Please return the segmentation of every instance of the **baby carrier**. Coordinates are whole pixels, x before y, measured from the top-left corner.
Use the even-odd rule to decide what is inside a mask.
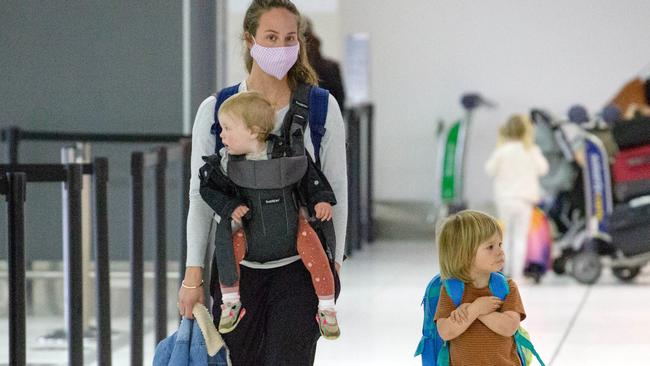
[[[247,249],[245,260],[263,263],[297,255],[296,242],[299,212],[299,207],[305,206],[311,209],[314,203],[324,201],[336,204],[333,195],[313,198],[323,191],[332,191],[320,170],[308,166],[319,163],[320,142],[325,131],[324,127],[329,93],[321,88],[300,84],[294,91],[289,109],[282,124],[280,136],[271,135],[268,146],[269,160],[247,161],[244,156],[228,155],[227,176],[220,170],[221,158],[220,151],[223,145],[219,136],[221,130],[217,117],[220,104],[238,91],[239,85],[224,89],[218,95],[215,110],[215,123],[210,131],[216,136],[216,154],[205,158],[206,164],[200,169],[202,198],[221,216],[215,239],[217,250],[227,254],[216,258],[220,281],[226,284],[234,283],[238,278],[230,278],[235,273],[232,247],[230,215],[238,205],[244,204],[251,209],[243,221],[243,228],[246,235]],[[330,262],[333,263],[335,252],[335,239],[332,221],[316,221],[311,223],[320,238]],[[303,131],[309,126],[316,159],[314,164],[305,148]],[[226,187],[227,199],[214,190],[213,186]]]
[[[422,337],[415,352],[415,356],[422,355],[422,366],[448,366],[450,363],[448,342],[442,340],[438,332],[434,319],[442,286],[443,286],[455,305],[460,307],[464,291],[464,282],[454,278],[443,280],[438,273],[427,285],[422,303],[424,307],[424,315],[422,331]],[[545,365],[536,351],[526,330],[521,325],[514,335],[518,355],[523,366],[530,365],[534,355],[537,359],[541,366]],[[497,271],[490,274],[489,288],[493,295],[504,300],[509,293],[509,288],[506,277]]]

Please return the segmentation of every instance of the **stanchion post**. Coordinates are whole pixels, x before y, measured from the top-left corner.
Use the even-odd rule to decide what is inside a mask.
[[[67,179],[64,184],[67,204],[64,216],[67,222],[67,231],[63,234],[66,236],[64,240],[65,296],[65,316],[67,327],[68,357],[68,365],[75,366],[83,366],[83,325],[82,256],[81,200],[82,178],[82,166],[78,164],[66,164]]]
[[[360,193],[359,164],[360,160],[359,147],[359,114],[357,108],[349,110],[347,125],[348,154],[347,158],[348,166],[348,205],[349,213],[348,218],[347,241],[346,247],[349,250],[361,248],[360,221]]]
[[[131,344],[131,366],[142,366],[143,362],[143,244],[144,206],[143,201],[144,157],[142,152],[134,152],[131,157],[132,191],[131,196],[132,210],[131,233],[131,320],[130,328]]]
[[[20,140],[21,130],[17,127],[13,126],[3,130],[3,138],[6,144],[6,158],[9,164],[13,165],[18,164],[18,153]]]
[[[25,265],[24,220],[24,205],[26,193],[26,173],[7,173],[7,177],[8,225],[8,246],[9,264],[8,268],[9,296],[11,303],[9,307],[9,366],[24,366],[26,362],[25,331],[26,321],[25,306]]]
[[[366,226],[366,240],[370,243],[374,242],[375,237],[373,203],[373,186],[374,162],[373,151],[374,107],[373,103],[366,106],[367,116],[366,122],[367,140],[367,170],[366,168],[367,176],[367,195],[366,200],[367,208],[366,217],[367,221]]]
[[[167,148],[162,146],[157,149],[157,163],[155,167],[155,185],[156,231],[155,270],[155,287],[154,291],[155,305],[154,309],[155,323],[155,327],[154,340],[156,344],[167,336],[167,258],[166,249],[167,245],[166,240],[166,179],[167,157]]]
[[[108,160],[105,158],[95,158],[93,163],[94,173],[93,177],[94,193],[94,240],[96,281],[95,285],[96,291],[97,348],[98,366],[111,366],[111,342],[110,289],[110,277],[108,227],[107,189],[108,173]]]

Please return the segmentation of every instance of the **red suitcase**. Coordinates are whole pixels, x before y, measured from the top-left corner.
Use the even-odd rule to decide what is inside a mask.
[[[650,144],[636,148],[623,150],[619,152],[612,167],[613,178],[615,185],[614,190],[618,200],[622,201],[634,197],[650,194]]]
[[[612,168],[614,180],[616,183],[637,180],[650,180],[650,145],[646,145],[637,148],[622,150],[616,157]]]

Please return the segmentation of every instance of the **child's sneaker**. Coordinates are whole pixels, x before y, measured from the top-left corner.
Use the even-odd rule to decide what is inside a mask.
[[[221,305],[221,315],[219,325],[219,332],[223,334],[228,333],[235,329],[239,322],[245,315],[246,311],[242,306],[241,302],[237,301],[238,302],[231,302],[225,303]]]
[[[337,320],[335,310],[319,310],[316,316],[316,320],[318,323],[321,335],[326,339],[331,340],[337,339],[340,335],[340,331]]]

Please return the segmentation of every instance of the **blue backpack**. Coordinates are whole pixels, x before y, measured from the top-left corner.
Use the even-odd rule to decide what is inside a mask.
[[[308,88],[307,93],[295,93],[292,98],[290,109],[286,114],[293,113],[308,121],[311,140],[314,148],[315,160],[316,165],[320,168],[320,148],[321,142],[326,130],[325,125],[328,107],[329,93],[327,90],[316,86],[302,84],[298,86]],[[218,153],[220,149],[224,147],[220,137],[221,129],[218,118],[218,111],[223,102],[231,96],[238,93],[240,84],[238,84],[222,89],[216,96],[217,100],[214,113],[214,123],[211,128],[211,133],[216,136],[216,140],[215,153]],[[303,98],[303,94],[308,95],[308,98]],[[295,103],[298,108],[293,108]],[[293,118],[293,116],[288,117]]]
[[[438,333],[434,318],[443,284],[447,293],[457,307],[461,304],[464,291],[464,283],[456,278],[442,280],[440,275],[436,275],[427,286],[422,303],[424,307],[424,316],[422,332],[422,337],[415,352],[415,356],[422,355],[422,366],[446,366],[450,365],[448,342],[442,340]],[[525,329],[521,325],[514,335],[518,355],[523,366],[529,366],[534,355],[541,366],[545,365],[530,341],[530,337]],[[509,293],[509,288],[506,277],[498,272],[493,272],[490,277],[489,288],[493,295],[504,300]]]

